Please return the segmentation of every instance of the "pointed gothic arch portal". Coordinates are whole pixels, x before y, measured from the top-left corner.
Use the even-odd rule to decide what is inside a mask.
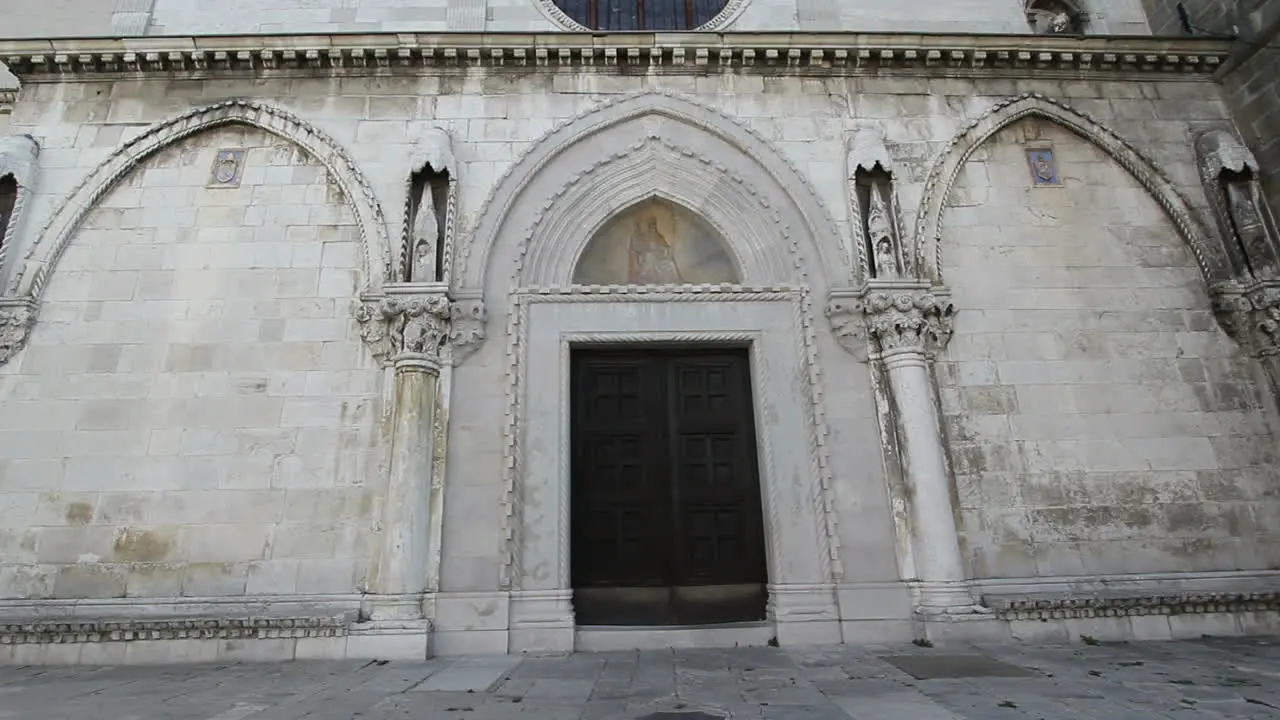
[[[574,269],[573,282],[580,285],[736,284],[741,282],[737,264],[721,234],[706,220],[681,205],[657,197],[636,204],[613,216],[592,234]]]

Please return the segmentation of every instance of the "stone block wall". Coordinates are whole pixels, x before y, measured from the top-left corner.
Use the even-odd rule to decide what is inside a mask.
[[[0,371],[0,425],[4,431],[0,595],[354,592],[370,557],[368,533],[383,482],[379,372],[359,339],[349,306],[357,291],[353,219],[314,163],[259,132],[230,129],[191,138],[138,169],[93,212],[56,271],[30,345]],[[845,153],[849,135],[862,124],[882,125],[894,160],[898,199],[908,223],[919,204],[928,166],[960,129],[1012,95],[1035,91],[1091,114],[1153,160],[1189,198],[1202,197],[1191,146],[1192,129],[1227,117],[1214,85],[1193,79],[1152,82],[874,77],[839,78],[782,76],[708,68],[704,73],[617,76],[603,71],[443,71],[430,76],[179,80],[28,83],[13,113],[11,132],[33,132],[42,143],[42,176],[29,227],[40,228],[59,200],[123,141],[186,109],[244,96],[282,107],[327,134],[350,153],[399,236],[412,144],[428,125],[449,130],[458,162],[462,228],[472,228],[498,178],[548,130],[618,99],[643,92],[673,92],[715,109],[777,148],[811,184],[843,237],[849,237]],[[491,318],[486,345],[453,374],[441,581],[446,591],[495,591],[501,563],[505,317]],[[855,363],[820,329],[822,377],[839,441],[830,443],[847,579],[896,582],[881,448],[865,365]],[[1182,302],[1179,322],[1208,317],[1203,287],[1188,267],[1146,268],[1135,254],[1130,272],[1152,286],[1129,300],[1145,310],[1118,321],[1134,333],[1148,328],[1151,307]],[[1242,378],[1215,327],[1182,327],[1210,378],[1200,382],[1220,401]],[[991,267],[955,265],[948,271],[962,319],[951,360],[963,365],[970,332],[988,311],[964,291],[987,283]],[[214,148],[238,145],[250,148],[244,187],[237,191],[203,189]],[[1141,210],[1143,199],[1118,168],[1093,161],[1088,178],[1109,184],[1085,197]],[[1111,243],[1098,220],[1085,211],[1057,218],[1059,242]],[[987,223],[1003,227],[1032,221],[1017,203],[992,205]],[[1004,352],[1025,352],[1025,339],[1001,328],[991,340]],[[1163,493],[1187,477],[1173,472],[1136,486]],[[1164,232],[1148,206],[1133,241]],[[1198,567],[1231,565],[1212,547],[1187,562]],[[1198,404],[1186,412],[1213,420],[1202,440],[1237,409],[1202,413]],[[105,576],[85,578],[81,559],[105,562]],[[1080,533],[1115,525],[1100,516],[1081,520]],[[1122,412],[1145,413],[1147,399],[1131,395]],[[1112,256],[1111,280],[1125,283],[1121,256]],[[1006,573],[1040,571],[1019,560]],[[859,563],[858,554],[878,553],[876,562]],[[979,383],[1000,387],[998,374]]]
[[[372,364],[350,313],[359,251],[351,213],[319,162],[273,135],[240,126],[209,131],[161,151],[128,174],[89,214],[53,274],[30,345],[0,371],[0,596],[23,598],[161,597],[354,592],[366,569],[373,496],[367,483],[380,475],[379,389],[382,375]],[[239,188],[206,187],[218,148],[247,150]],[[123,128],[108,123],[84,125],[76,135],[83,150],[116,144]]]
[[[1216,325],[1196,260],[1160,207],[1130,175],[1102,151],[1060,127],[1031,118],[1000,131],[975,153],[963,170],[962,185],[943,218],[943,269],[960,310],[954,339],[938,367],[968,559],[976,577],[1050,576],[1273,568],[1280,560],[1277,452],[1254,365]],[[1024,148],[1052,146],[1064,187],[1034,187]]]

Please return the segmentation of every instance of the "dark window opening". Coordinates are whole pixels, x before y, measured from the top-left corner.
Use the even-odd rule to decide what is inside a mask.
[[[593,30],[610,31],[675,31],[694,30],[708,23],[723,11],[729,0],[554,0],[555,4],[572,19],[582,25]]]

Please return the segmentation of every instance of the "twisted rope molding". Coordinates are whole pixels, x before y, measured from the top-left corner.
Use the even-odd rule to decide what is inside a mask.
[[[1164,209],[1193,253],[1206,281],[1212,281],[1222,276],[1222,263],[1198,217],[1170,179],[1155,165],[1128,142],[1088,114],[1038,93],[1025,93],[1000,102],[972,121],[945,145],[928,173],[915,226],[915,263],[922,275],[931,271],[935,282],[942,282],[941,217],[960,171],[973,152],[999,131],[1026,117],[1035,116],[1057,124],[1102,150],[1131,174]]]
[[[252,126],[291,142],[305,150],[324,166],[357,216],[362,257],[362,292],[376,289],[391,275],[390,256],[391,247],[384,215],[371,186],[352,158],[335,139],[288,111],[259,102],[237,99],[192,109],[153,125],[123,144],[80,180],[62,201],[41,230],[35,243],[24,258],[26,265],[14,287],[19,292],[39,300],[52,272],[83,220],[124,175],[158,152],[184,139],[213,128],[238,123]]]
[[[592,29],[574,20],[555,4],[554,0],[535,0],[536,6],[553,22],[565,30],[577,32],[593,32]],[[713,31],[723,29],[739,16],[750,0],[727,0],[724,8],[708,22],[693,29],[697,31]]]
[[[793,308],[797,355],[807,364],[805,397],[811,409],[806,422],[811,469],[818,482],[811,485],[810,496],[818,522],[815,529],[823,577],[837,579],[842,577],[833,484],[826,440],[829,434],[822,397],[811,299],[807,289],[785,286],[698,285],[694,286],[586,286],[522,288],[514,293],[508,326],[506,410],[504,416],[503,489],[503,526],[501,530],[504,560],[500,572],[500,587],[505,590],[520,589],[524,491],[523,478],[524,459],[519,430],[523,419],[522,394],[527,384],[527,364],[523,355],[528,345],[528,311],[532,303],[739,302],[789,301]],[[650,342],[667,337],[663,332],[603,332],[572,334],[574,342]],[[743,332],[672,332],[670,337],[698,342],[734,342],[744,338]],[[560,539],[559,571],[562,578],[567,577],[566,535]],[[779,507],[776,483],[767,488],[771,508]],[[773,453],[769,438],[760,438],[768,462],[772,463]],[[761,371],[754,389],[761,398],[767,378]],[[776,554],[778,538],[770,538],[771,548]],[[777,528],[781,518],[771,515],[771,521]],[[563,410],[566,400],[562,386],[560,402]],[[566,457],[567,448],[560,447],[561,458]],[[568,512],[561,497],[561,513]]]
[[[547,166],[584,138],[615,125],[646,115],[657,114],[700,128],[734,146],[761,168],[766,175],[781,188],[805,220],[821,258],[823,242],[838,245],[839,234],[833,220],[807,178],[786,155],[776,150],[762,134],[716,107],[704,104],[682,93],[650,90],[629,94],[599,104],[563,121],[526,146],[492,186],[481,207],[488,210],[476,219],[462,240],[455,261],[457,268],[456,279],[462,287],[483,287],[485,267],[502,225],[516,199]],[[468,277],[473,272],[472,255],[479,246],[480,277]],[[610,121],[593,122],[594,118],[612,110],[621,114]],[[741,133],[755,148],[749,147],[733,135]],[[804,208],[809,204],[820,217],[814,218]],[[840,277],[853,272],[846,267]],[[493,223],[491,228],[482,227],[487,221]],[[499,195],[509,189],[508,193],[499,201]],[[540,152],[546,152],[544,157],[534,157]]]
[[[503,493],[501,502],[503,510],[502,542],[503,563],[500,569],[500,588],[504,590],[516,589],[523,570],[519,532],[523,522],[523,484],[519,473],[523,465],[522,446],[520,442],[521,396],[520,389],[525,387],[525,364],[520,361],[519,352],[528,344],[528,300],[516,295],[508,319],[507,329],[508,345],[505,353],[507,390],[503,432],[504,440],[502,473]]]

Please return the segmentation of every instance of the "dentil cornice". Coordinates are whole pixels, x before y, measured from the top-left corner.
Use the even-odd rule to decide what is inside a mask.
[[[897,71],[945,75],[991,74],[1020,76],[1141,75],[1176,78],[1199,74],[1207,79],[1230,53],[1229,41],[1188,38],[1016,35],[935,35],[911,33],[716,32],[630,33],[547,32],[543,33],[385,33],[314,35],[157,36],[138,38],[71,38],[0,40],[0,57],[21,80],[58,81],[77,75],[161,76],[291,73],[295,75],[321,70],[358,75],[428,67],[587,67],[663,66],[704,72],[708,66],[790,71],[880,74]]]

